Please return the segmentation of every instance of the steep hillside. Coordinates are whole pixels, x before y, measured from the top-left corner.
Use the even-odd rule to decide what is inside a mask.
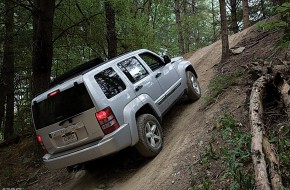
[[[265,60],[276,58],[285,59],[286,51],[275,46],[283,33],[277,31],[265,32],[257,30],[253,27],[230,37],[230,47],[239,46],[243,46],[247,49],[242,53],[238,55],[232,55],[226,63],[220,63],[221,51],[221,42],[219,41],[209,46],[195,52],[188,58],[197,70],[204,98],[191,105],[181,101],[165,116],[163,125],[165,133],[165,145],[163,150],[157,157],[152,160],[144,160],[136,159],[135,155],[129,150],[124,153],[108,159],[104,159],[95,164],[93,168],[88,172],[83,171],[72,177],[73,181],[59,189],[65,189],[69,188],[76,189],[84,188],[91,189],[97,188],[102,189],[186,189],[193,187],[197,189],[205,189],[207,186],[215,189],[237,185],[236,188],[242,188],[248,185],[253,187],[253,171],[249,154],[250,149],[240,156],[246,156],[244,164],[244,167],[236,167],[239,177],[242,178],[241,174],[247,173],[252,175],[246,175],[244,182],[232,178],[233,173],[223,167],[222,152],[217,153],[223,147],[234,146],[226,144],[220,136],[225,134],[230,138],[232,131],[226,133],[223,129],[216,128],[222,125],[225,118],[235,123],[234,125],[241,127],[240,137],[249,139],[245,134],[249,134],[248,115],[248,100],[251,87],[253,82],[258,76],[253,75],[249,66],[253,62],[263,65]],[[231,81],[230,83],[224,82],[228,86],[223,86],[217,94],[215,91],[215,77],[217,74],[222,78],[226,76],[225,80]],[[242,149],[250,147],[241,146]],[[242,164],[238,162],[230,164]]]
[[[48,171],[44,166],[34,168],[29,164],[14,164],[25,169],[30,173],[21,175],[6,173],[5,180],[1,177],[2,185],[17,187],[24,185],[31,189],[122,189],[126,190],[131,189],[167,189],[217,189],[233,187],[235,189],[245,189],[253,186],[253,170],[251,162],[249,145],[250,131],[248,119],[248,105],[251,88],[253,83],[265,70],[265,62],[275,64],[289,64],[290,51],[275,46],[282,35],[281,31],[263,32],[252,27],[230,37],[230,47],[239,46],[245,47],[245,51],[237,55],[232,55],[228,61],[221,63],[221,40],[211,45],[192,53],[188,58],[196,69],[199,76],[199,80],[202,90],[203,98],[193,104],[189,104],[183,100],[179,101],[164,118],[163,126],[165,135],[165,141],[164,148],[158,156],[150,161],[139,157],[133,149],[127,149],[115,155],[98,160],[89,164],[87,170],[83,170],[70,174],[63,170]],[[5,149],[0,151],[1,165],[11,163],[11,159],[16,163],[20,162],[19,158],[6,157],[9,150]],[[284,172],[283,179],[288,188],[289,173],[285,172],[288,165],[280,165]],[[15,145],[12,151],[17,151],[21,145]]]

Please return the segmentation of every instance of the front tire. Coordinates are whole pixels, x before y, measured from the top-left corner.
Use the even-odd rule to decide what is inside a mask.
[[[191,71],[187,71],[186,73],[187,81],[187,88],[188,86],[187,94],[189,101],[193,102],[199,99],[200,99],[201,95],[201,90],[199,84],[199,83],[196,77]]]
[[[162,150],[163,144],[163,134],[161,126],[158,121],[153,115],[149,114],[142,114],[144,115],[140,115],[137,119],[137,125],[139,138],[139,142],[135,145],[137,150],[142,156],[147,157],[155,157]]]

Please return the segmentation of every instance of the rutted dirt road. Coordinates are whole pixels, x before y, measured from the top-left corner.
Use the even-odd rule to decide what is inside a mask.
[[[164,142],[164,148],[158,156],[151,160],[144,160],[136,155],[132,149],[125,150],[118,154],[98,160],[91,164],[89,170],[80,171],[73,175],[70,181],[62,185],[60,189],[116,189],[121,190],[152,189],[187,189],[192,186],[191,181],[194,170],[191,165],[198,160],[199,153],[202,149],[203,145],[209,137],[207,123],[208,119],[212,117],[215,112],[215,106],[205,111],[200,109],[203,107],[205,101],[202,97],[200,100],[192,104],[181,101],[176,105],[169,112],[164,118],[162,125],[165,133]],[[202,95],[206,93],[208,84],[210,80],[214,75],[214,71],[213,67],[220,62],[221,52],[221,42],[219,41],[211,45],[195,52],[189,58],[197,71],[202,91]],[[235,46],[251,28],[242,32],[230,37],[230,47]]]

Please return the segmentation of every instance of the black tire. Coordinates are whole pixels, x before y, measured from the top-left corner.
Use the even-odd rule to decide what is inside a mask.
[[[162,150],[163,144],[163,134],[161,126],[157,119],[152,115],[150,114],[142,114],[144,115],[140,115],[137,119],[137,125],[139,138],[139,142],[135,146],[137,150],[142,156],[147,157],[155,157]]]
[[[200,99],[201,95],[201,90],[199,84],[199,83],[196,77],[191,71],[187,71],[186,74],[187,80],[187,84],[188,88],[187,93],[188,100],[191,102],[193,102],[199,99]]]

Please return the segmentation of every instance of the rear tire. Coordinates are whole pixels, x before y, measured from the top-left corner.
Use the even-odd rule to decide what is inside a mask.
[[[137,119],[137,125],[139,138],[139,142],[135,146],[137,150],[142,156],[147,157],[155,157],[162,150],[163,144],[163,134],[161,126],[158,121],[153,115],[149,114],[142,114],[144,115],[140,115]]]
[[[199,83],[196,77],[191,71],[187,71],[186,73],[187,81],[187,88],[188,86],[187,94],[188,100],[191,102],[193,102],[199,99],[200,99],[201,95],[201,90],[199,84]]]

